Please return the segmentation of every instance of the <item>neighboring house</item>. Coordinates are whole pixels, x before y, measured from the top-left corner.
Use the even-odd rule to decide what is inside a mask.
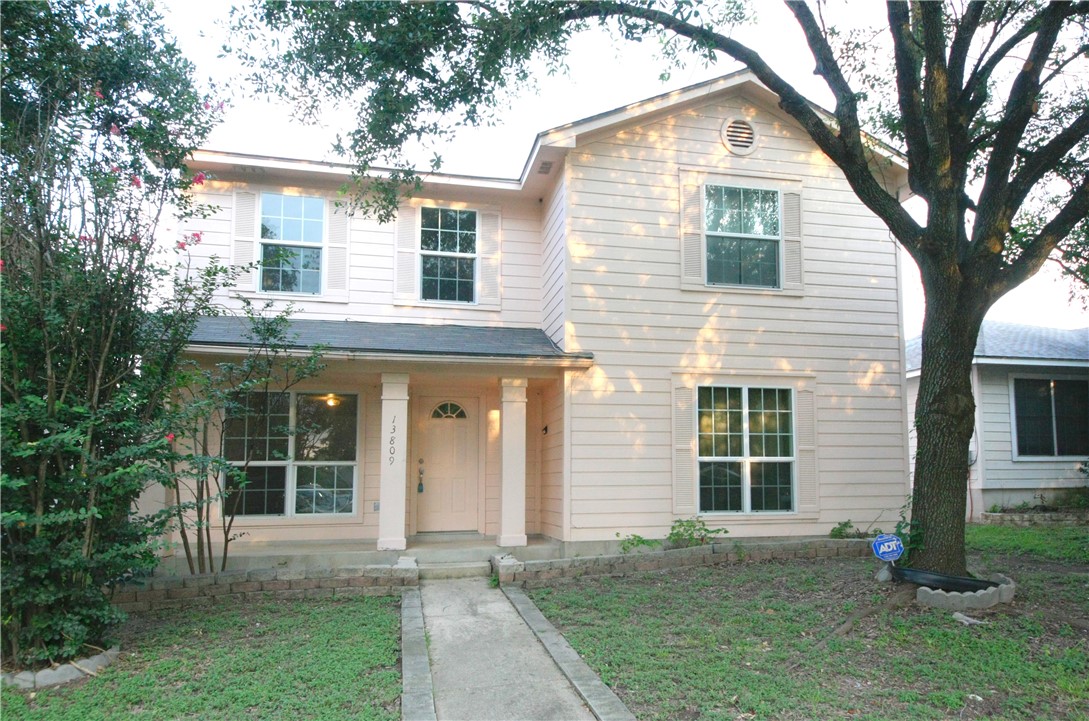
[[[235,543],[340,539],[360,542],[360,548],[403,549],[420,533],[469,532],[515,548],[535,534],[570,543],[612,541],[629,534],[663,538],[675,520],[698,517],[739,537],[825,534],[840,521],[891,523],[908,494],[907,427],[897,248],[883,224],[857,200],[843,176],[750,73],[741,72],[539,133],[519,180],[431,174],[390,224],[344,215],[335,202],[350,169],[338,165],[200,151],[190,166],[210,175],[196,200],[218,206],[215,214],[181,229],[204,234],[192,251],[199,262],[214,255],[238,265],[264,258],[264,268],[245,276],[235,291],[248,298],[294,304],[298,344],[326,343],[327,372],[284,398],[252,397],[254,412],[228,439],[228,457],[258,450],[234,529],[247,534]],[[200,326],[190,350],[208,363],[245,345],[236,322],[215,319]],[[271,430],[301,414],[328,433],[315,444]],[[898,157],[874,153],[891,191],[905,195],[906,173]]]
[[[993,506],[1010,506],[1025,502],[1034,505],[1040,503],[1040,496],[1051,502],[1061,490],[1086,485],[1087,479],[1078,468],[1089,459],[1089,328],[1068,330],[984,321],[975,349],[971,381],[976,404],[975,428],[969,452],[968,519],[973,520]],[[921,339],[917,337],[907,343],[907,366],[909,418],[914,418],[921,360]],[[912,465],[915,457],[915,432],[910,435]]]

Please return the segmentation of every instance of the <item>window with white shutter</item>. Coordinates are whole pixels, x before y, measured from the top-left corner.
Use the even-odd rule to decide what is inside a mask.
[[[681,288],[687,290],[723,289],[799,291],[803,289],[801,194],[800,182],[714,174],[683,169],[680,176],[681,224]]]

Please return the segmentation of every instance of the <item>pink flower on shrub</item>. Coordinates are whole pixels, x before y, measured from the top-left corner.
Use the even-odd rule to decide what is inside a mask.
[[[171,433],[167,433],[169,434],[166,434],[165,439],[170,442],[173,442],[175,439],[175,434]]]
[[[111,135],[116,136],[120,136],[121,132],[119,128],[116,124],[111,124],[109,131]]]
[[[177,241],[176,245],[179,250],[185,250],[187,246],[187,243],[183,240],[179,240],[181,241]]]
[[[205,100],[203,104],[204,109],[207,110],[211,108],[211,103],[207,100]]]
[[[105,98],[100,88],[96,86],[94,90],[94,94],[95,98],[100,100]]]
[[[189,241],[193,244],[199,244],[202,240],[202,232],[195,232],[189,235]]]
[[[137,188],[142,188],[143,183],[141,178],[137,175],[131,175],[131,184]]]
[[[7,331],[7,327],[2,323],[0,323],[0,332]]]
[[[112,173],[120,173],[121,170],[119,166],[115,165],[111,166],[110,171]]]
[[[130,238],[130,242],[134,244],[139,244],[140,240],[138,235],[134,233],[135,234],[132,234]]]
[[[85,234],[81,234],[78,239],[81,242],[85,243],[89,243],[93,242],[93,238],[90,236]]]
[[[193,178],[193,185],[203,185],[206,179],[206,174],[203,172],[198,172]]]

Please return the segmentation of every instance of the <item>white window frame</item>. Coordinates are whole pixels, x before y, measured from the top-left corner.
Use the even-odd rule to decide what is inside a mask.
[[[278,296],[294,296],[308,298],[321,297],[325,292],[328,256],[328,227],[329,223],[325,197],[318,195],[295,194],[272,190],[259,190],[258,195],[258,207],[257,220],[258,224],[257,255],[258,266],[257,271],[256,288],[259,293]],[[276,239],[265,239],[260,231],[264,224],[265,195],[276,195],[282,198],[291,197],[301,198],[304,202],[308,200],[320,201],[322,212],[321,223],[322,227],[321,240],[317,243],[300,240]],[[318,290],[313,293],[301,290],[283,291],[263,288],[263,266],[264,250],[266,246],[273,246],[301,250],[318,250],[320,254],[320,266],[318,272]]]
[[[710,288],[736,288],[756,290],[782,290],[784,273],[783,212],[783,191],[777,188],[762,187],[758,184],[748,184],[739,178],[729,182],[705,182],[700,186],[702,219],[704,281]],[[775,236],[738,233],[727,233],[713,232],[707,228],[708,192],[712,188],[726,188],[747,191],[774,192],[776,196],[776,207],[778,232]],[[776,276],[774,285],[766,285],[743,283],[712,282],[710,278],[710,267],[708,261],[709,246],[712,238],[735,238],[742,240],[774,241],[776,248]]]
[[[248,468],[271,467],[285,467],[284,514],[247,514],[239,513],[234,516],[236,523],[254,520],[285,519],[308,519],[312,518],[329,519],[347,518],[358,516],[360,507],[360,471],[363,465],[359,458],[362,451],[361,432],[363,398],[357,393],[347,393],[336,391],[299,390],[278,392],[269,390],[269,394],[286,394],[289,398],[289,427],[294,430],[288,434],[288,450],[286,460],[252,461],[244,465]],[[295,458],[297,411],[297,397],[332,395],[343,397],[350,396],[356,398],[356,415],[354,420],[356,439],[356,458],[351,461],[303,461]],[[339,513],[296,513],[297,471],[299,467],[311,467],[316,466],[353,467],[352,504],[351,511]],[[226,516],[225,504],[228,496],[225,492],[220,504],[220,514]],[[226,459],[230,465],[241,467],[243,463]],[[226,489],[229,479],[225,477],[221,479],[222,488]],[[254,393],[262,393],[265,391],[250,391]]]
[[[1052,443],[1056,453],[1052,455],[1033,455],[1021,454],[1018,441],[1018,429],[1016,399],[1016,380],[1046,380],[1051,382],[1060,381],[1075,381],[1089,383],[1086,377],[1069,374],[1027,373],[1017,373],[1008,375],[1008,389],[1010,428],[1011,459],[1017,461],[1039,461],[1046,462],[1078,460],[1084,460],[1086,454],[1058,455],[1057,449],[1058,439],[1054,401],[1054,394],[1052,394],[1051,414],[1052,432]]]
[[[695,497],[697,513],[701,516],[732,516],[747,515],[763,517],[772,516],[796,515],[799,511],[798,466],[799,441],[798,434],[798,401],[796,389],[791,386],[768,384],[741,384],[725,382],[721,383],[703,383],[694,387],[693,411],[695,415],[693,423],[695,448]],[[743,456],[703,456],[699,454],[700,416],[699,391],[704,388],[737,388],[741,390],[742,408]],[[751,456],[750,449],[749,391],[754,389],[760,390],[789,391],[791,401],[791,456]],[[742,471],[741,487],[742,509],[735,511],[703,510],[700,503],[701,492],[700,465],[705,462],[740,462]],[[774,511],[751,510],[751,465],[755,462],[768,462],[791,463],[791,509]]]
[[[481,232],[482,212],[475,208],[457,208],[433,204],[424,204],[419,207],[419,221],[417,231],[417,246],[418,252],[416,272],[420,303],[459,306],[478,306],[480,291],[480,278],[482,261],[481,254]],[[423,215],[426,210],[437,210],[441,216],[442,211],[471,212],[475,215],[475,232],[474,252],[470,254],[437,250],[424,250],[423,245]],[[473,300],[469,301],[434,298],[424,298],[423,283],[424,285],[423,266],[425,257],[473,259]]]

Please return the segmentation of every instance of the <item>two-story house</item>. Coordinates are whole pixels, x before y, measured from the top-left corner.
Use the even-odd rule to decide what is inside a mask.
[[[387,225],[339,210],[337,191],[350,171],[334,164],[200,151],[190,166],[209,175],[196,200],[217,207],[213,217],[190,222],[182,231],[203,233],[194,255],[242,264],[261,261],[233,290],[242,296],[294,305],[297,344],[325,343],[327,371],[282,397],[252,396],[252,414],[227,438],[227,457],[252,457],[234,526],[247,534],[236,543],[343,539],[373,549],[404,550],[420,533],[469,532],[515,548],[535,534],[569,543],[611,541],[629,534],[662,538],[675,520],[697,517],[738,537],[823,535],[839,521],[893,523],[909,491],[898,250],[886,227],[854,196],[842,174],[749,72],[737,73],[539,133],[520,178],[512,180],[433,174]],[[194,335],[191,353],[210,362],[245,345],[238,322],[213,318]],[[881,152],[872,161],[892,192],[902,191],[907,172],[894,154]],[[318,430],[304,437],[275,430],[304,417]]]

